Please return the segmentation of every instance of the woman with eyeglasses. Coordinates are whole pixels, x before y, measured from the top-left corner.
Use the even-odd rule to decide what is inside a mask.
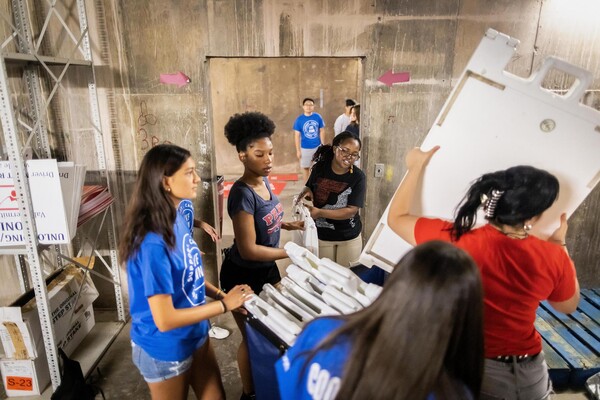
[[[365,196],[365,174],[353,163],[360,158],[361,140],[349,132],[345,131],[334,137],[332,145],[323,145],[318,149],[313,158],[314,164],[305,187],[298,196],[298,203],[304,199],[312,200],[313,206],[307,205],[317,227],[319,242],[319,257],[326,257],[344,266],[348,267],[359,258],[362,248],[362,239],[361,235],[362,225],[358,210],[363,207]]]

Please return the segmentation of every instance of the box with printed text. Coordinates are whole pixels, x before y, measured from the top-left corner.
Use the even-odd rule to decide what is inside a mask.
[[[0,307],[0,337],[2,345],[2,358],[0,365],[4,385],[9,396],[20,396],[37,394],[47,386],[49,379],[48,367],[38,312],[33,291],[29,291],[7,307]],[[61,271],[51,275],[46,281],[47,285],[49,310],[54,330],[56,345],[70,355],[95,325],[92,302],[98,297],[98,293],[89,275],[84,276],[83,271],[73,266],[68,266]]]

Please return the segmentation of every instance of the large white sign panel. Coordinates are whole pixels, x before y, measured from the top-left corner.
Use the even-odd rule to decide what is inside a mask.
[[[561,212],[571,215],[600,180],[600,112],[582,104],[581,99],[592,80],[592,75],[587,71],[555,58],[548,58],[530,78],[522,79],[503,70],[514,55],[518,40],[490,29],[480,43],[421,146],[424,151],[440,144],[441,149],[435,154],[426,168],[420,190],[414,202],[420,207],[411,211],[417,215],[430,216],[452,220],[455,209],[474,180],[485,173],[520,165],[530,165],[553,173],[560,180],[560,194],[557,201],[534,226],[533,233],[543,238],[548,237],[558,225]],[[377,265],[389,271],[411,247],[387,226],[387,207],[358,261],[368,266]],[[544,79],[553,68],[575,77],[575,83],[563,96],[541,88]],[[483,222],[483,214],[477,220]]]
[[[58,169],[57,160],[47,159],[41,160],[30,160],[26,162],[29,183],[39,242],[43,244],[70,243],[70,238]],[[0,246],[24,245],[26,240],[23,231],[23,225],[18,207],[17,196],[11,174],[10,163],[6,161],[1,161],[0,169]]]

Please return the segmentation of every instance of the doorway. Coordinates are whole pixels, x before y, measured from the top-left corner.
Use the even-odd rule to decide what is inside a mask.
[[[293,174],[301,172],[296,155],[292,126],[295,120],[302,112],[301,102],[303,98],[310,97],[315,100],[315,111],[323,117],[326,127],[326,140],[330,143],[334,135],[333,125],[336,118],[343,112],[346,98],[354,99],[358,104],[361,94],[362,70],[362,59],[358,57],[309,57],[261,58],[209,57],[209,77],[216,165],[216,175],[231,177],[239,177],[244,171],[233,146],[229,144],[224,136],[223,128],[231,115],[248,111],[259,111],[270,117],[276,125],[276,131],[272,138],[274,149],[274,174]]]

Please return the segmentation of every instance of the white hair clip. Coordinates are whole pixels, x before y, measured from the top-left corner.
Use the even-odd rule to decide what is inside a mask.
[[[499,200],[504,193],[504,191],[494,189],[491,192],[491,198],[484,194],[481,197],[486,218],[490,219],[494,217],[496,207]],[[484,199],[485,196],[485,201]]]

